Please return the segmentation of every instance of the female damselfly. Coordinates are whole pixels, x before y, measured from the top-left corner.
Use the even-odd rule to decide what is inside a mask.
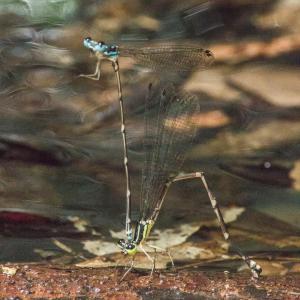
[[[142,250],[152,263],[152,267],[151,276],[155,267],[155,259],[150,256],[143,247],[157,219],[168,191],[170,187],[174,182],[197,178],[201,180],[207,193],[213,209],[219,222],[225,240],[229,241],[229,235],[217,202],[207,185],[203,172],[181,173],[181,168],[185,158],[185,154],[192,144],[196,133],[196,125],[199,114],[199,102],[196,97],[181,93],[176,93],[174,87],[170,85],[165,88],[154,88],[150,84],[147,98],[145,102],[145,125],[144,148],[144,164],[142,174],[140,198],[140,216],[134,231],[131,224],[127,233],[126,240],[122,239],[117,243],[124,254],[132,256],[131,265],[122,278],[123,279],[133,267],[135,254],[137,253],[138,249]],[[261,271],[260,266],[253,260],[242,254],[239,249],[237,252],[250,268],[254,277],[258,278]],[[155,246],[147,244],[147,246],[156,250],[165,250]],[[169,252],[166,250],[168,254],[173,265],[173,261]]]

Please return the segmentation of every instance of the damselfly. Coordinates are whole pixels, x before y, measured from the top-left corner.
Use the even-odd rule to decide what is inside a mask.
[[[130,231],[131,222],[130,218],[131,208],[131,196],[130,181],[128,167],[127,140],[126,136],[124,111],[123,104],[122,87],[120,78],[118,56],[130,56],[135,58],[140,63],[153,69],[162,70],[171,70],[179,72],[183,71],[187,71],[197,67],[202,68],[208,67],[213,62],[214,58],[212,52],[195,46],[196,45],[161,45],[158,47],[121,47],[114,45],[108,45],[103,42],[97,42],[88,37],[83,40],[84,46],[90,50],[97,58],[96,68],[94,74],[81,74],[80,77],[85,77],[94,80],[99,80],[101,72],[100,65],[103,60],[107,60],[111,62],[115,72],[117,80],[120,109],[121,119],[121,130],[123,142],[124,160],[124,165],[126,177],[126,217],[126,232]]]
[[[144,149],[144,164],[142,174],[140,200],[140,216],[134,231],[128,214],[127,218],[130,222],[126,235],[126,239],[121,239],[118,244],[124,254],[132,255],[131,265],[122,278],[123,279],[133,267],[135,255],[139,249],[144,252],[152,263],[152,267],[151,276],[155,267],[155,259],[150,256],[143,247],[157,219],[170,186],[175,182],[191,179],[200,179],[207,193],[213,209],[219,222],[225,240],[229,241],[229,235],[217,202],[207,185],[203,172],[199,171],[191,173],[181,173],[181,168],[185,158],[185,154],[192,144],[196,133],[197,118],[199,117],[199,103],[197,98],[186,94],[176,93],[174,88],[171,86],[156,89],[150,84],[147,98],[145,102],[145,126]],[[242,254],[240,250],[236,251],[250,268],[254,277],[258,278],[261,271],[260,266],[253,260]],[[156,250],[165,250],[155,246],[147,244],[147,246]],[[173,266],[173,261],[169,252],[169,256]]]
[[[185,71],[197,67],[208,67],[214,59],[211,51],[191,46],[163,46],[156,48],[125,48],[94,41],[90,38],[86,38],[83,45],[91,50],[98,59],[94,73],[89,75],[79,75],[98,81],[100,77],[100,65],[102,60],[111,60],[117,78],[119,99],[121,112],[121,128],[124,150],[124,162],[127,186],[126,213],[126,240],[122,239],[118,244],[124,253],[132,256],[131,266],[122,277],[122,280],[133,267],[135,255],[139,247],[152,262],[152,273],[155,267],[155,260],[143,249],[143,244],[148,237],[156,221],[169,188],[173,182],[197,178],[202,181],[220,225],[225,240],[229,241],[229,235],[217,202],[209,189],[202,171],[185,174],[180,173],[180,168],[184,160],[184,155],[194,136],[193,116],[198,110],[197,99],[186,95],[179,96],[170,89],[162,89],[158,95],[149,85],[149,96],[146,101],[145,128],[145,161],[142,178],[140,219],[133,233],[133,229],[131,217],[131,203],[130,180],[128,170],[128,164],[127,147],[121,83],[120,79],[118,57],[123,54],[125,56],[132,56],[139,62],[151,68],[158,69]],[[254,277],[258,278],[261,271],[261,267],[238,249],[235,250],[249,267]],[[158,101],[159,111],[155,118],[155,122],[151,123],[148,117],[149,108]],[[153,140],[149,142],[151,132],[155,132]],[[157,247],[151,246],[156,250],[164,250]],[[154,128],[150,129],[153,124]],[[172,258],[169,254],[172,263]]]
[[[158,70],[176,71],[177,72],[189,71],[197,67],[200,68],[206,68],[213,62],[214,56],[210,50],[203,49],[192,44],[173,45],[171,44],[159,45],[156,47],[131,47],[112,45],[108,45],[103,42],[97,42],[88,37],[84,39],[84,46],[89,49],[94,53],[98,60],[95,71],[93,74],[82,76],[98,80],[100,77],[100,65],[102,60],[108,60],[114,63],[118,60],[119,56],[132,57],[140,64],[151,69]]]

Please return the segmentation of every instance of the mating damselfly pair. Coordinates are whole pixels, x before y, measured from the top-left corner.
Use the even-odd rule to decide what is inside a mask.
[[[163,68],[176,71],[184,71],[199,67],[208,67],[213,62],[213,55],[210,51],[190,45],[167,45],[155,48],[150,47],[136,48],[126,48],[113,45],[107,45],[103,42],[97,42],[88,37],[84,39],[84,46],[91,50],[97,58],[96,70],[93,74],[80,76],[98,80],[100,76],[100,65],[103,60],[111,61],[116,73],[121,114],[121,131],[123,139],[124,155],[124,164],[126,176],[126,239],[119,240],[118,244],[124,254],[129,254],[132,258],[131,265],[122,278],[123,279],[134,266],[134,258],[139,248],[147,256],[152,263],[151,276],[155,267],[155,258],[151,257],[143,247],[157,219],[170,186],[175,182],[192,179],[200,179],[206,191],[212,207],[218,219],[225,240],[229,242],[229,235],[216,199],[212,194],[205,179],[203,172],[199,171],[191,173],[181,173],[181,169],[186,153],[193,141],[197,131],[196,125],[199,109],[199,103],[197,98],[184,93],[178,93],[171,84],[166,87],[157,88],[150,83],[145,103],[145,114],[144,161],[140,197],[140,213],[139,220],[134,229],[131,218],[131,198],[130,179],[128,165],[128,156],[122,93],[122,88],[120,79],[118,58],[122,55],[132,56],[140,63],[154,69]],[[258,278],[262,270],[258,264],[240,251],[235,249],[240,256],[249,267],[254,277]],[[168,251],[148,244],[151,249],[167,251],[173,266],[172,257]]]

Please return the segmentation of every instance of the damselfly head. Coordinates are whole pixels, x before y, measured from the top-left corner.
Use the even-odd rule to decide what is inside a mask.
[[[87,48],[93,50],[95,42],[90,38],[92,37],[86,37],[85,39],[84,37],[83,45]]]
[[[118,245],[121,249],[121,251],[125,254],[131,255],[135,255],[137,251],[137,247],[135,243],[130,242],[123,240],[125,239],[121,239],[118,241]]]
[[[83,42],[85,46],[92,40],[91,37],[87,37],[83,39],[85,40]]]

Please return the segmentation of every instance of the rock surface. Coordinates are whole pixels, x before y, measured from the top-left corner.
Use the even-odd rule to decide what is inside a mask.
[[[150,280],[148,273],[132,272],[120,283],[120,279],[124,271],[123,269],[110,268],[94,269],[81,269],[71,266],[64,267],[56,265],[4,265],[0,277],[0,298],[14,298],[18,297],[22,299],[43,298],[51,299],[80,297],[80,299],[144,299],[265,299],[300,299],[300,274],[295,275],[262,277],[258,280],[251,279],[248,274],[213,272],[204,272],[195,270],[174,272],[156,272]],[[9,273],[8,270],[15,270]]]

